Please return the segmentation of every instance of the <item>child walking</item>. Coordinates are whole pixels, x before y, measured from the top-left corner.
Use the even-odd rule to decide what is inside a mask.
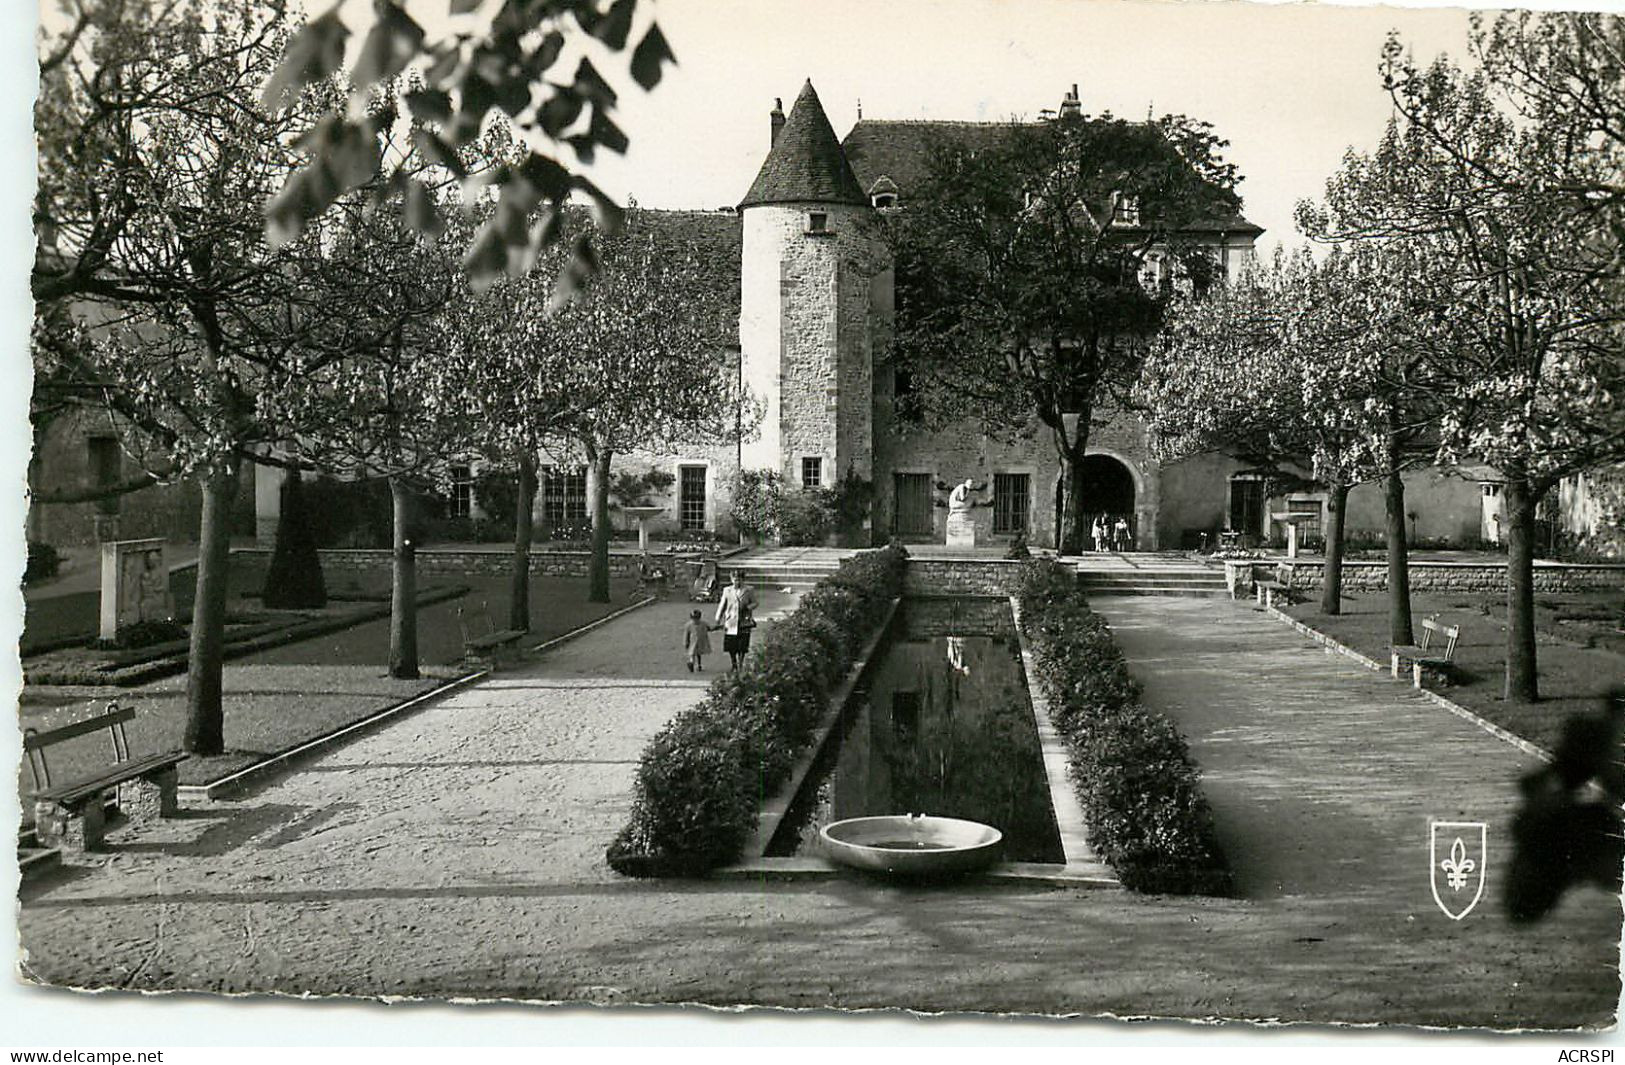
[[[688,672],[703,671],[703,656],[711,651],[707,627],[701,619],[701,611],[696,609],[691,611],[690,617],[684,629],[684,644],[687,662]]]

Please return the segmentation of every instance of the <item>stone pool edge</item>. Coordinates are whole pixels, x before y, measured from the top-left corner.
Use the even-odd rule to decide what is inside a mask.
[[[1122,889],[1117,877],[1089,848],[1085,818],[1067,775],[1067,748],[1050,721],[1047,701],[1032,681],[1034,665],[1030,647],[1020,628],[1020,607],[1016,597],[1008,596],[1020,649],[1028,706],[1038,733],[1046,779],[1062,845],[1064,864],[1002,862],[978,875],[977,879],[1056,886]],[[784,788],[759,810],[757,828],[744,849],[747,859],[712,870],[707,879],[823,881],[851,875],[821,858],[801,856],[774,858],[764,857],[794,799],[798,796],[811,769],[830,740],[854,689],[890,630],[903,598],[893,598],[883,619],[859,653],[841,684],[831,694],[826,714],[806,752],[798,760]]]
[[[1106,880],[1113,886],[1120,886],[1117,877],[1093,850],[1089,843],[1086,817],[1069,778],[1069,749],[1053,723],[1047,698],[1035,680],[1036,666],[1031,647],[1022,629],[1020,601],[1012,594],[1008,599],[1019,645],[1029,704],[1040,741],[1041,754],[1065,861],[1062,873]]]

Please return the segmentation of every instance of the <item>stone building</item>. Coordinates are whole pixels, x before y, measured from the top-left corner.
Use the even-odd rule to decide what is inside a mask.
[[[770,115],[768,156],[736,210],[740,236],[739,317],[740,371],[745,383],[767,402],[761,433],[737,450],[737,465],[778,471],[791,486],[827,487],[844,475],[860,477],[874,485],[870,539],[942,540],[946,529],[938,484],[973,478],[991,505],[974,510],[979,539],[1005,539],[1022,530],[1034,543],[1054,543],[1060,469],[1052,448],[1040,438],[992,439],[970,423],[931,433],[898,417],[896,398],[908,385],[883,359],[893,314],[893,277],[887,252],[864,222],[873,210],[907,209],[908,195],[924,179],[931,145],[944,137],[973,145],[1002,134],[1001,124],[860,119],[843,140],[838,139],[809,81],[786,115],[777,104]],[[1139,548],[1177,546],[1197,530],[1216,530],[1241,517],[1268,535],[1262,498],[1253,511],[1242,506],[1253,483],[1242,478],[1236,499],[1231,498],[1232,477],[1244,471],[1241,462],[1215,454],[1164,466],[1152,457],[1144,424],[1133,417],[1118,417],[1093,431],[1085,471],[1098,510],[1129,516]],[[708,517],[726,515],[725,484],[735,467],[724,453],[692,456],[650,455],[629,458],[679,475],[670,515],[679,522],[698,511],[692,497],[704,489]],[[1196,235],[1232,277],[1247,263],[1261,229],[1237,215],[1204,223]],[[1062,107],[1079,107],[1074,89]]]
[[[1055,544],[1060,480],[1059,460],[1042,434],[989,438],[972,422],[931,432],[898,416],[897,396],[910,386],[884,360],[893,314],[893,279],[888,252],[865,222],[876,210],[904,209],[926,175],[931,144],[946,139],[973,147],[1003,134],[1003,124],[860,119],[843,139],[837,137],[809,81],[786,114],[777,103],[770,114],[768,155],[736,209],[646,212],[662,232],[719,266],[723,313],[737,320],[738,350],[734,371],[766,407],[760,432],[748,440],[618,456],[617,469],[666,472],[672,486],[651,499],[667,509],[652,527],[732,535],[730,481],[739,468],[776,470],[788,486],[828,487],[847,474],[873,485],[873,502],[865,540],[944,541],[946,518],[938,485],[974,479],[991,505],[973,510],[979,542],[1007,540],[1020,530],[1036,545]],[[1272,515],[1295,512],[1311,541],[1325,525],[1326,493],[1304,477],[1295,487],[1217,451],[1165,464],[1153,456],[1146,426],[1136,417],[1119,414],[1092,430],[1084,470],[1091,507],[1129,519],[1139,549],[1194,547],[1223,530],[1237,530],[1256,542],[1281,538],[1282,526]],[[1498,484],[1494,470],[1422,470],[1411,476],[1411,532],[1423,540],[1460,544],[1498,539]],[[543,529],[582,524],[588,511],[585,473],[567,457],[545,457],[535,515]],[[1232,279],[1250,259],[1261,229],[1238,215],[1206,220],[1190,232]],[[1382,487],[1365,484],[1350,494],[1346,526],[1356,538],[1379,538],[1384,524]],[[259,528],[269,531],[276,492],[261,490]],[[1062,112],[1081,109],[1075,88],[1062,101]]]

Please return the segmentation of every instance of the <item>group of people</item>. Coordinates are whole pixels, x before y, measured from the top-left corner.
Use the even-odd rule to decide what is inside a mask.
[[[1094,519],[1091,530],[1095,551],[1124,551],[1132,548],[1133,534],[1125,515],[1117,515],[1114,519],[1111,515],[1099,514]]]
[[[703,656],[711,652],[709,633],[720,629],[723,633],[723,650],[730,656],[731,668],[737,670],[748,653],[751,633],[755,626],[754,612],[757,602],[755,592],[744,582],[739,569],[730,574],[730,583],[722,590],[713,621],[709,626],[703,620],[699,609],[692,610],[684,631],[684,647],[688,672],[703,671]]]

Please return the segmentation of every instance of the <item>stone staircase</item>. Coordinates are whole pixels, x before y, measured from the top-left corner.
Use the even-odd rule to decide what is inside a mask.
[[[835,572],[843,559],[855,551],[848,549],[816,547],[789,547],[785,548],[760,548],[724,559],[720,565],[724,572],[737,569],[742,572],[747,583],[759,588],[785,588],[803,592],[809,590],[825,577]]]
[[[1185,555],[1174,553],[1126,553],[1079,556],[1077,560],[1080,583],[1086,594],[1092,596],[1115,595],[1167,596],[1228,598],[1223,569],[1206,566]]]

